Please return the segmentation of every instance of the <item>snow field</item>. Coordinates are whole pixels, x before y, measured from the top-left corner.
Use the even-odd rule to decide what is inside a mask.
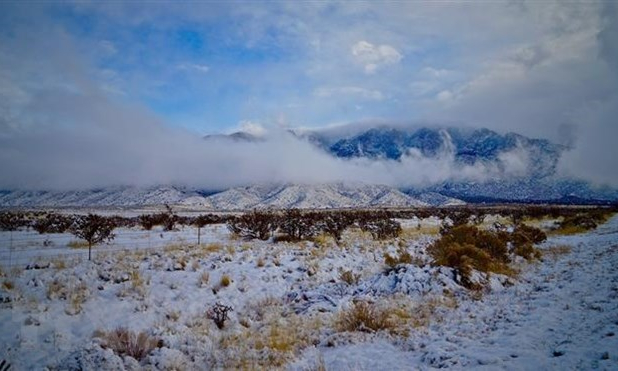
[[[284,243],[235,240],[223,225],[202,229],[203,244],[188,243],[196,229],[184,228],[165,247],[119,251],[105,251],[113,246],[97,247],[92,263],[81,259],[45,258],[28,252],[27,246],[13,251],[24,259],[42,259],[44,269],[23,269],[23,264],[2,268],[0,358],[9,360],[14,369],[234,369],[360,369],[428,369],[436,367],[506,369],[615,369],[618,365],[617,341],[618,323],[618,217],[594,231],[583,235],[553,237],[541,247],[548,252],[541,263],[520,263],[521,274],[516,278],[497,275],[486,276],[477,273],[475,277],[488,282],[485,293],[471,293],[455,283],[450,268],[431,267],[424,248],[434,239],[439,220],[405,221],[403,238],[382,243],[359,231],[347,231],[339,247],[329,237],[321,237],[314,242]],[[163,343],[139,361],[104,348],[105,340],[92,335],[120,327],[145,332]],[[384,320],[384,330],[348,331],[346,325],[358,303],[367,303],[375,315]],[[224,328],[220,330],[205,312],[217,302],[234,308]],[[384,253],[395,255],[404,250],[415,258],[414,263],[388,268],[384,262]],[[120,231],[115,242],[130,247],[130,230]],[[60,252],[75,251],[68,248],[60,235],[54,245]]]

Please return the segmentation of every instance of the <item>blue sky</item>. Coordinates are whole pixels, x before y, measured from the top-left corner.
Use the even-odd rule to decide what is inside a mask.
[[[577,2],[523,0],[452,2],[405,1],[377,2],[349,1],[282,1],[124,2],[120,1],[0,2],[0,134],[5,138],[32,132],[52,132],[63,126],[92,133],[115,125],[90,119],[104,108],[112,118],[139,117],[141,121],[198,134],[230,132],[243,128],[309,127],[314,128],[372,120],[431,123],[485,127],[502,132],[512,131],[578,146],[571,160],[582,170],[603,162],[601,174],[614,166],[615,154],[599,149],[612,147],[610,139],[618,135],[614,119],[617,105],[618,7],[614,2],[593,1]]]

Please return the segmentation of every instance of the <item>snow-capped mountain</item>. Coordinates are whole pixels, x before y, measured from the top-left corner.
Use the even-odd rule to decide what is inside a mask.
[[[119,206],[150,205],[179,204],[191,200],[196,203],[204,198],[199,192],[178,187],[165,186],[161,187],[140,188],[136,187],[115,187],[91,190],[69,191],[6,191],[0,192],[0,206],[7,207],[35,207],[39,206],[54,207]]]
[[[142,188],[120,187],[100,190],[69,192],[56,192],[52,191],[42,192],[24,191],[4,192],[0,194],[0,205],[6,207],[82,207],[137,206],[170,204],[209,210],[242,210],[256,208],[274,208],[278,209],[293,208],[315,209],[336,208],[438,206],[463,202],[447,197],[437,198],[427,197],[421,202],[423,195],[410,196],[394,188],[382,185],[354,184],[336,184],[302,185],[297,184],[275,185],[257,185],[233,188],[222,192],[211,194],[197,190],[179,187],[168,187]]]
[[[216,210],[237,210],[253,208],[336,208],[386,206],[394,207],[455,205],[465,202],[534,202],[605,203],[618,201],[618,190],[596,187],[585,181],[561,178],[555,172],[561,155],[567,148],[544,139],[532,139],[515,133],[499,134],[487,129],[422,127],[412,128],[397,126],[378,125],[373,127],[365,126],[314,131],[288,131],[289,139],[307,141],[331,156],[344,160],[362,157],[394,163],[418,156],[431,158],[441,156],[462,165],[481,165],[501,171],[512,161],[526,159],[517,163],[522,169],[516,173],[483,181],[451,180],[415,188],[397,189],[382,185],[336,183],[315,185],[297,184],[260,185],[248,184],[215,193],[187,187],[165,186],[145,188],[121,187],[76,191],[0,191],[0,207],[27,207],[46,206],[50,207],[123,206],[172,204]],[[212,135],[205,137],[205,141],[230,141],[236,143],[246,142],[268,144],[268,138],[238,131],[229,135]]]
[[[501,154],[519,149],[532,159],[527,174],[536,178],[550,176],[555,173],[557,163],[561,154],[566,148],[562,146],[543,139],[533,139],[514,133],[509,133],[502,135],[488,129],[432,128],[424,128],[412,129],[388,127],[377,127],[346,137],[326,136],[318,132],[306,133],[305,137],[310,141],[338,157],[344,158],[363,157],[382,159],[399,160],[412,150],[419,151],[424,157],[433,157],[451,151],[455,161],[468,165],[472,165],[478,162],[496,162]]]
[[[298,185],[294,184],[274,186],[252,186],[236,188],[211,196],[206,199],[214,209],[280,208],[304,208],[308,209],[337,208],[372,207],[404,207],[429,206],[429,204],[411,196],[405,194],[394,188],[382,185],[348,184],[336,183],[338,184],[306,185]]]

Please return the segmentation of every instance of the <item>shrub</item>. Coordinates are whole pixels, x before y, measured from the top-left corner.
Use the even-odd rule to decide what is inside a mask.
[[[345,214],[341,212],[342,213],[331,213],[327,215],[323,215],[319,223],[318,227],[322,232],[331,236],[339,243],[341,239],[343,233],[347,228],[353,224],[353,220]]]
[[[213,320],[219,329],[223,329],[224,325],[225,325],[225,321],[229,319],[228,313],[233,310],[233,308],[219,303],[218,302],[207,311],[207,317]]]
[[[407,252],[404,248],[400,248],[396,256],[392,256],[391,254],[387,253],[384,254],[384,258],[385,264],[391,268],[395,268],[398,264],[412,264],[414,260],[411,254]]]
[[[289,241],[299,241],[313,237],[318,234],[317,221],[319,217],[317,213],[311,213],[303,214],[299,209],[288,209],[283,215],[279,223],[279,228],[287,237]]]
[[[378,218],[371,220],[364,220],[359,222],[359,226],[362,231],[371,233],[372,237],[377,240],[384,240],[397,237],[401,234],[402,230],[400,223],[388,218]]]
[[[135,333],[123,327],[120,327],[115,330],[107,332],[103,331],[97,331],[94,335],[102,341],[101,346],[110,349],[120,356],[129,356],[134,358],[139,361],[143,359],[153,350],[158,347],[162,347],[163,345],[162,341],[143,332]]]
[[[24,226],[28,225],[28,221],[25,215],[22,213],[2,212],[0,215],[0,231],[15,231]]]
[[[388,311],[379,309],[375,304],[362,301],[356,301],[349,309],[341,311],[336,322],[336,327],[338,331],[348,331],[352,332],[356,331],[367,332],[376,332],[382,330],[392,330],[396,324],[390,319]]]
[[[254,239],[267,240],[276,228],[277,221],[275,215],[271,213],[252,211],[254,212],[244,214],[227,222],[228,229],[233,233],[245,239]]]
[[[49,213],[43,217],[39,218],[34,222],[33,227],[37,232],[41,234],[50,233],[63,233],[71,227],[73,223],[73,218],[66,216],[53,213]]]
[[[537,259],[541,258],[541,252],[533,246],[535,244],[542,243],[547,239],[547,235],[541,230],[537,228],[528,226],[524,224],[518,224],[510,236],[510,240],[512,245],[512,252],[516,255],[520,256],[528,260]]]
[[[472,271],[474,269],[485,272],[489,271],[492,260],[491,255],[487,252],[470,244],[460,244],[455,242],[448,244],[437,243],[429,247],[428,251],[432,256],[434,260],[434,265],[439,265],[453,268],[455,273],[455,280],[464,287],[473,288],[474,286],[470,280]]]
[[[509,238],[508,233],[500,231],[491,231],[481,230],[474,226],[464,225],[460,225],[450,229],[443,234],[439,240],[434,243],[438,249],[445,249],[449,244],[471,245],[480,249],[488,253],[495,260],[505,263],[509,261],[507,245]]]
[[[570,215],[565,216],[563,220],[559,223],[558,232],[566,234],[573,234],[585,232],[596,228],[600,224],[604,223],[611,215],[611,211],[598,209],[599,210],[591,210]]]
[[[222,287],[228,287],[231,283],[231,279],[229,275],[225,274],[221,277],[219,285]]]
[[[350,270],[344,270],[340,267],[339,274],[339,279],[349,285],[353,285],[357,283],[358,282],[360,278],[360,274],[355,274]]]

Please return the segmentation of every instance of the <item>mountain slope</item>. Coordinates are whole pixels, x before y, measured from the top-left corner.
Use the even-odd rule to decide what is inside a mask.
[[[408,195],[394,188],[382,185],[352,184],[335,184],[303,185],[296,184],[278,185],[257,185],[234,188],[207,196],[201,191],[176,187],[140,188],[122,187],[100,190],[65,192],[6,191],[0,194],[0,206],[7,207],[82,207],[137,206],[171,204],[210,210],[242,210],[254,208],[342,208],[369,207],[413,207],[433,205],[441,205],[441,199],[434,203],[421,201],[416,197]]]
[[[344,158],[365,157],[375,159],[399,160],[411,151],[417,151],[424,156],[431,157],[446,153],[453,156],[455,161],[470,165],[480,162],[490,163],[499,161],[501,155],[517,150],[528,158],[534,159],[527,170],[527,175],[534,177],[546,177],[555,174],[557,164],[564,147],[543,139],[533,139],[513,133],[502,135],[487,129],[433,128],[421,128],[413,129],[383,126],[369,129],[351,136],[337,139],[330,135],[321,136],[320,132],[305,133],[304,137],[314,144],[322,148],[337,157]]]

